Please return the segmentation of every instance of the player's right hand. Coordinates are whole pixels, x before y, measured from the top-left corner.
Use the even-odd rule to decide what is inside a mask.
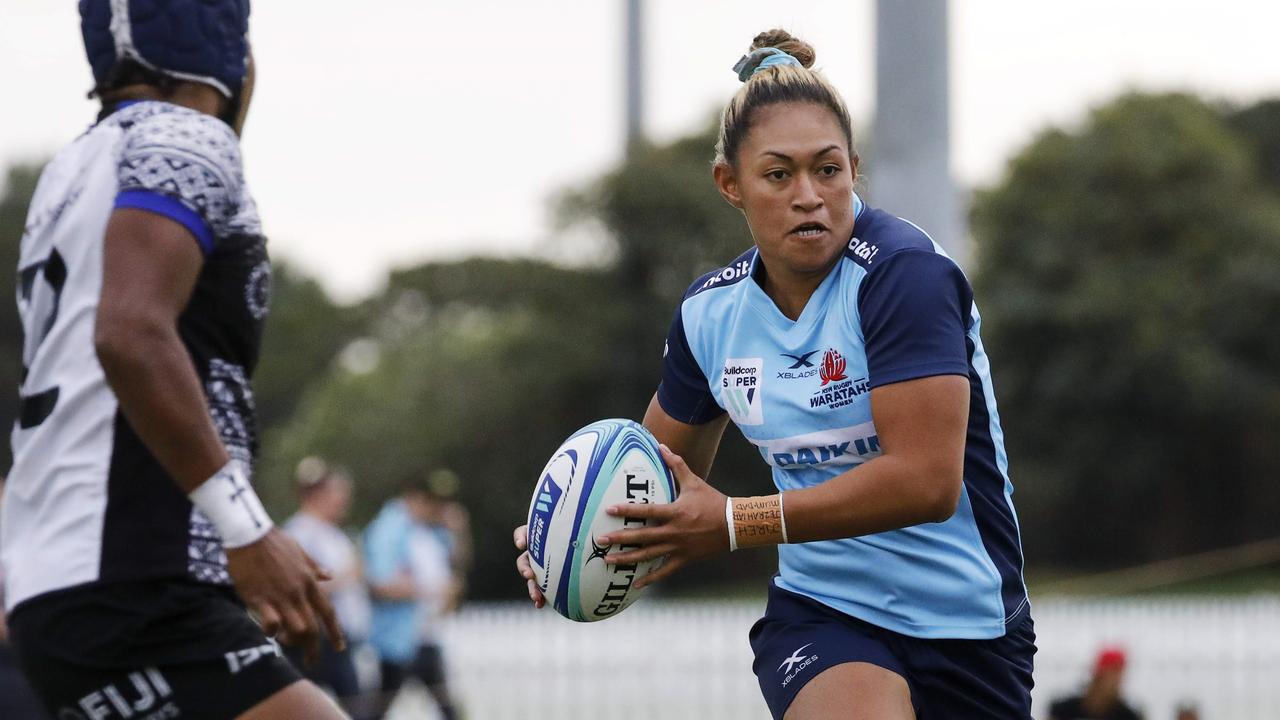
[[[526,579],[529,596],[536,608],[542,608],[545,604],[545,598],[537,584],[527,551],[527,525],[521,525],[514,530],[514,542],[517,550],[521,551],[516,562],[517,569],[520,575]]]
[[[346,643],[329,600],[319,586],[319,582],[331,579],[330,575],[316,564],[294,540],[277,528],[273,528],[262,539],[243,547],[227,550],[228,569],[236,589],[250,610],[256,614],[267,636],[277,636],[284,643],[302,647],[308,664],[313,664],[318,656],[321,638],[321,625],[336,650],[344,650]]]

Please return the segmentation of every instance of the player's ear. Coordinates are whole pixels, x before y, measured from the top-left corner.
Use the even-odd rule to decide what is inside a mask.
[[[739,210],[743,209],[740,188],[736,174],[732,166],[725,162],[716,162],[713,167],[713,174],[716,186],[722,196],[728,203]]]

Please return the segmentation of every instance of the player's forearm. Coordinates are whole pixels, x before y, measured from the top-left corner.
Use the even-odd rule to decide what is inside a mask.
[[[861,536],[932,522],[944,521],[955,513],[962,481],[962,465],[939,464],[933,465],[885,454],[817,486],[786,492],[784,507],[790,543]]]
[[[656,394],[652,398],[642,423],[655,437],[661,443],[683,458],[691,470],[700,478],[707,479],[709,474],[728,420],[727,414],[702,425],[691,425],[679,422],[670,417],[661,406]]]
[[[229,459],[213,425],[196,370],[175,328],[139,322],[123,326],[99,327],[95,343],[100,362],[125,416],[142,441],[184,493],[189,493],[223,467]]]

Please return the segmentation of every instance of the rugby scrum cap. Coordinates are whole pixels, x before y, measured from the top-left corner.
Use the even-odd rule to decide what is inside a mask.
[[[230,99],[238,95],[247,72],[249,0],[79,0],[83,40],[96,85],[100,87],[109,81],[114,67],[120,60],[131,60],[145,67],[178,79],[199,82],[212,86]]]

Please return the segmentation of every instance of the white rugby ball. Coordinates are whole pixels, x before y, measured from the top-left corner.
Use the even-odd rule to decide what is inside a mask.
[[[599,536],[624,527],[624,519],[606,514],[608,506],[623,503],[670,503],[678,495],[673,475],[661,458],[656,439],[642,425],[626,419],[606,419],[590,424],[574,433],[556,450],[540,476],[528,512],[528,552],[537,582],[548,603],[564,617],[586,623],[609,618],[626,608],[638,597],[633,582],[661,565],[662,558],[636,564],[607,565],[604,560],[605,553],[627,549],[615,546],[602,547],[594,540]],[[626,528],[646,527],[646,520],[626,520]]]

